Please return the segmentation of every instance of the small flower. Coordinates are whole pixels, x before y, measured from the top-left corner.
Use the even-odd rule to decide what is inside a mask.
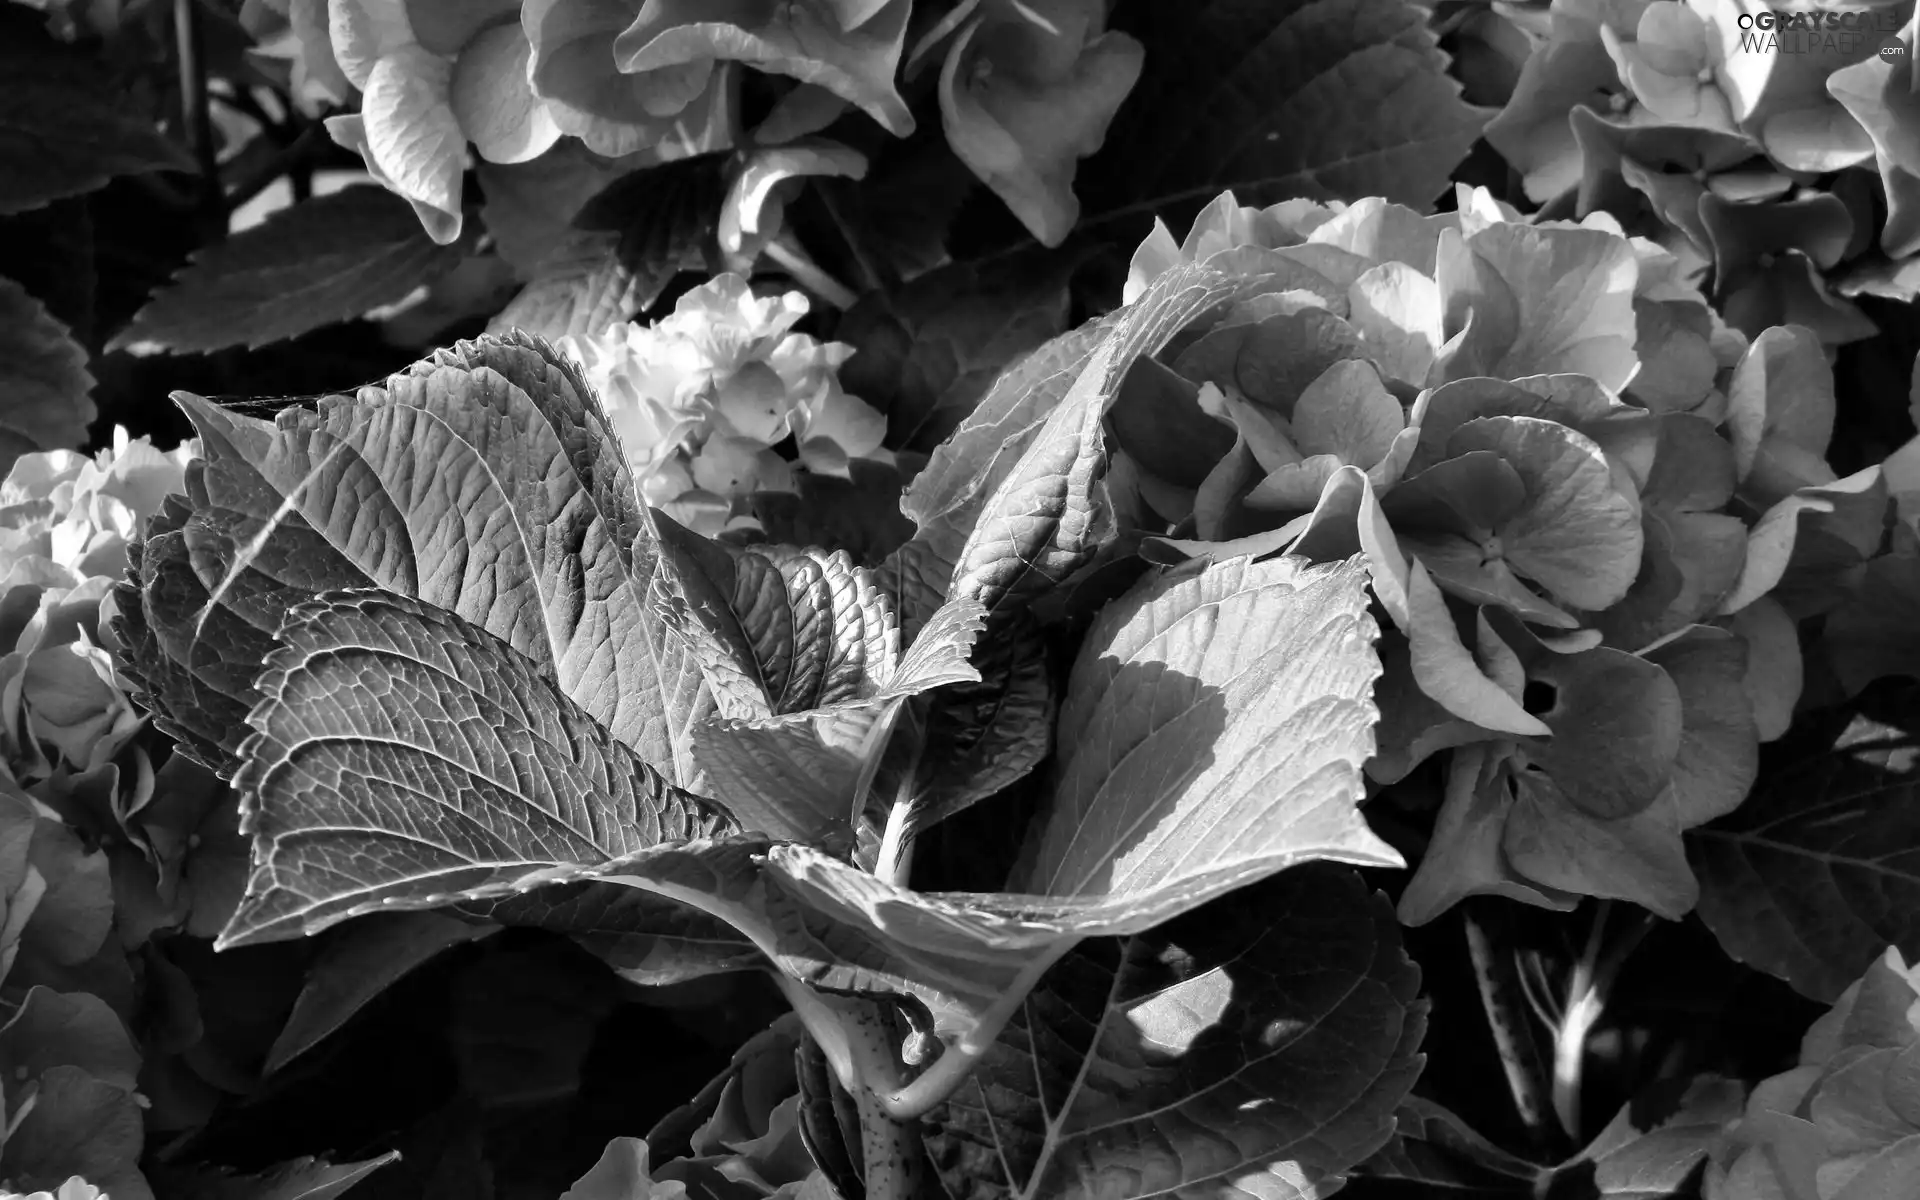
[[[1630,41],[1608,25],[1601,28],[1604,43],[1631,91],[1654,116],[1669,122],[1732,132],[1735,128],[1736,114],[1728,92],[1738,95],[1737,86],[1728,79],[1728,41],[1737,34],[1738,9],[1732,0],[1673,0],[1646,5]]]
[[[621,442],[643,499],[704,535],[756,526],[742,504],[753,492],[793,490],[793,466],[773,448],[793,437],[801,466],[816,473],[847,476],[851,458],[884,458],[885,417],[841,388],[836,374],[853,349],[790,331],[809,306],[801,293],[757,296],[741,276],[726,274],[682,296],[673,313],[654,324],[616,323],[596,338],[563,338],[562,348],[580,361]]]

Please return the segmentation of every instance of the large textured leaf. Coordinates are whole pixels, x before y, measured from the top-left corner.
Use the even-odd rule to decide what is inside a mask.
[[[1328,865],[1305,868],[1140,936],[1084,943],[1052,968],[968,1081],[927,1120],[926,1143],[949,1194],[978,1198],[1102,1198],[1324,1195],[1392,1133],[1394,1110],[1419,1072],[1425,1006],[1415,1000],[1420,971],[1405,957],[1391,911],[1349,871]]]
[[[1143,76],[1109,130],[1105,152],[1083,164],[1077,186],[1088,220],[1161,206],[1193,207],[1232,188],[1242,204],[1269,204],[1294,196],[1353,199],[1377,194],[1422,210],[1442,191],[1490,113],[1464,104],[1421,6],[1398,0],[1283,0],[1262,4],[1204,0],[1193,4],[1133,6],[1116,11],[1116,24],[1150,47]]]
[[[834,977],[833,987],[893,986],[886,974],[908,964],[905,983],[967,1047],[984,1046],[1046,965],[1084,937],[1139,933],[1222,894],[1298,864],[1319,859],[1398,866],[1401,859],[1368,830],[1355,805],[1363,790],[1359,768],[1373,749],[1372,685],[1379,673],[1366,606],[1364,566],[1307,567],[1294,558],[1257,564],[1236,560],[1152,579],[1112,606],[1088,635],[1060,717],[1057,779],[1009,894],[915,895],[816,853],[776,846],[768,864],[801,904],[849,928],[865,927],[888,961],[836,944],[836,952],[861,970]]]
[[[1376,865],[1399,865],[1399,856],[1370,833],[1354,805],[1362,790],[1358,771],[1374,747],[1371,688],[1381,669],[1371,644],[1377,632],[1366,612],[1366,569],[1358,561],[1317,569],[1296,558],[1238,560],[1170,572],[1143,584],[1108,608],[1087,635],[1070,681],[1057,732],[1056,784],[1048,816],[1032,836],[1012,887],[1035,895],[1125,897],[1127,905],[1186,907],[1196,893],[1221,891],[1301,861],[1326,857]]]
[[[334,592],[293,611],[267,667],[235,785],[242,798],[242,830],[254,836],[254,870],[245,898],[220,939],[223,945],[318,929],[342,917],[377,907],[418,907],[527,890],[545,870],[614,860],[660,845],[728,833],[732,822],[714,806],[675,787],[562,693],[534,661],[456,615],[389,592]]]
[[[368,185],[351,187],[279,210],[258,226],[203,248],[169,285],[157,292],[114,340],[110,348],[149,347],[183,354],[240,345],[259,347],[396,302],[455,268],[468,251],[465,244],[438,245],[427,236],[408,202],[383,188]]]
[[[1010,611],[1091,557],[1100,537],[1096,490],[1106,472],[1107,454],[1100,425],[1131,365],[1142,356],[1157,353],[1177,334],[1218,314],[1235,298],[1273,289],[1259,274],[1236,278],[1190,263],[1161,274],[1130,306],[1051,341],[1005,372],[976,409],[934,454],[901,501],[902,510],[917,523],[917,535],[888,561],[888,574],[932,581],[945,571],[967,584],[958,592]]]
[[[1834,745],[1795,762],[1763,770],[1754,792],[1736,812],[1687,834],[1688,858],[1702,886],[1698,912],[1732,958],[1782,978],[1811,998],[1830,1003],[1892,943],[1910,958],[1920,953],[1920,791],[1916,791],[1911,741],[1894,730],[1858,718]]]
[[[195,163],[185,150],[161,134],[150,115],[139,110],[103,67],[100,57],[55,43],[24,14],[17,14],[0,29],[0,112],[0,215],[35,209],[57,199],[93,191],[117,176],[163,170],[192,171]]]
[[[94,381],[86,367],[87,354],[62,324],[16,282],[0,276],[0,479],[21,454],[76,447],[85,441],[87,428],[97,413],[90,395]]]
[[[142,618],[156,638],[131,629],[133,673],[175,724],[206,701],[201,690],[220,692],[243,710],[254,701],[247,657],[257,664],[279,618],[294,603],[328,587],[377,586],[459,614],[533,657],[574,701],[677,783],[694,782],[690,732],[711,706],[698,667],[663,615],[675,610],[648,514],[639,505],[616,440],[575,369],[540,340],[515,335],[459,344],[374,387],[283,411],[275,423],[240,417],[191,396],[182,399],[205,439],[210,508],[196,499],[184,540],[193,544],[196,524],[211,524],[230,545],[193,558],[194,546],[143,555],[142,576],[188,565],[196,586],[156,593],[149,582]],[[257,594],[264,599],[243,630],[224,616]],[[287,585],[317,574],[321,586]],[[169,699],[168,681],[185,697]]]

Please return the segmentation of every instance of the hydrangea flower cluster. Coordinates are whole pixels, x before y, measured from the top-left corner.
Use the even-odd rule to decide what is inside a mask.
[[[854,108],[899,138],[914,133],[915,119],[897,88],[912,8],[911,0],[810,0],[780,5],[712,6],[573,0],[247,0],[241,19],[263,40],[262,59],[284,61],[291,95],[313,111],[359,99],[358,111],[326,119],[334,140],[361,154],[373,179],[410,201],[430,235],[442,244],[460,237],[469,147],[486,164],[521,164],[542,157],[565,137],[628,170],[712,152],[739,150],[721,224],[737,233],[778,222],[778,205],[766,206],[770,179],[792,189],[804,175],[863,175],[866,158],[846,145],[813,136]],[[1106,29],[1108,0],[967,0],[923,32],[908,70],[938,56],[938,107],[953,152],[1048,246],[1063,241],[1079,214],[1072,187],[1079,159],[1099,149],[1114,114],[1139,78],[1145,51],[1133,37]],[[756,128],[739,123],[741,73],[748,68],[782,81],[779,101]]]
[[[1690,274],[1711,267],[1722,312],[1750,335],[1782,322],[1805,325],[1830,344],[1869,336],[1874,326],[1850,298],[1865,294],[1911,299],[1920,281],[1913,259],[1920,247],[1920,160],[1915,160],[1914,6],[1892,0],[1842,6],[1799,0],[1761,5],[1730,0],[1553,0],[1546,5],[1495,4],[1530,44],[1502,110],[1486,128],[1487,139],[1522,173],[1529,197],[1558,211],[1611,211],[1682,257]]]
[[[109,590],[125,567],[128,546],[169,493],[181,490],[193,443],[165,453],[116,429],[114,444],[94,457],[61,450],[22,456],[0,484],[0,678],[0,984],[17,1003],[0,1033],[0,1042],[35,1046],[31,1073],[7,1080],[7,1120],[0,1123],[0,1181],[46,1189],[32,1196],[79,1200],[99,1195],[150,1196],[138,1169],[143,1114],[135,1089],[141,1058],[126,1029],[135,993],[124,953],[166,918],[159,877],[171,849],[157,814],[155,771],[132,738],[144,721],[104,642]],[[119,904],[135,880],[153,901],[137,910]],[[86,1145],[71,1145],[75,1124],[94,1132]]]
[[[1920,968],[1908,966],[1897,948],[1891,948],[1807,1030],[1797,1065],[1758,1084],[1749,1096],[1743,1117],[1732,1124],[1714,1152],[1704,1181],[1707,1200],[1765,1196],[1791,1200],[1841,1200],[1845,1197],[1901,1194],[1920,1171],[1920,992]]]
[[[1833,576],[1876,552],[1887,497],[1877,469],[1840,481],[1823,459],[1834,413],[1830,368],[1812,331],[1786,325],[1749,339],[1721,324],[1660,246],[1626,236],[1610,217],[1528,223],[1483,193],[1460,189],[1456,211],[1429,217],[1381,200],[1246,208],[1225,194],[1201,214],[1183,243],[1159,225],[1134,256],[1129,296],[1178,263],[1198,262],[1230,277],[1234,298],[1128,374],[1111,414],[1118,476],[1131,480],[1149,559],[1289,552],[1320,560],[1365,556],[1383,619],[1382,725],[1370,775],[1393,783],[1431,755],[1452,748],[1434,839],[1402,901],[1403,920],[1425,922],[1468,894],[1497,893],[1560,909],[1587,895],[1625,899],[1676,918],[1698,898],[1679,834],[1740,804],[1755,775],[1758,742],[1783,732],[1801,684],[1794,620],[1834,603]]]
[[[744,505],[753,492],[793,491],[795,466],[774,449],[791,437],[800,470],[847,477],[851,458],[886,461],[884,416],[840,387],[837,370],[853,349],[791,331],[809,307],[800,292],[760,297],[741,276],[725,274],[687,293],[670,315],[653,324],[616,322],[596,337],[565,337],[560,348],[580,361],[621,441],[643,497],[688,527],[707,535],[758,527]]]

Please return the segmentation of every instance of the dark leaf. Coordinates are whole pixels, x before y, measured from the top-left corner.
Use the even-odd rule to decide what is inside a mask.
[[[237,1175],[203,1171],[161,1175],[168,1196],[180,1200],[333,1200],[379,1169],[400,1160],[400,1153],[392,1151],[360,1162],[330,1163],[323,1159],[305,1158],[289,1161],[257,1175]]]
[[[796,492],[761,492],[749,497],[750,509],[771,542],[846,551],[861,566],[875,566],[913,535],[913,524],[897,508],[903,480],[894,466],[861,459],[849,460],[851,480],[809,473],[795,473]]]
[[[269,1052],[263,1072],[273,1073],[332,1034],[389,986],[445,949],[495,931],[493,927],[430,912],[375,914],[335,931],[311,967],[294,1009]]]
[[[175,353],[201,352],[239,345],[257,347],[351,318],[400,299],[451,271],[468,252],[466,244],[437,245],[426,235],[409,203],[384,188],[362,184],[275,211],[263,224],[201,249],[171,283],[156,293],[108,348],[149,347]]]
[[[1379,195],[1424,211],[1444,187],[1491,112],[1466,105],[1428,26],[1428,10],[1401,0],[1357,0],[1339,5],[1296,0],[1254,5],[1215,0],[1186,4],[1130,6],[1119,11],[1116,23],[1149,46],[1145,72],[1108,131],[1104,151],[1083,165],[1077,186],[1088,224],[1125,213],[1191,210],[1229,188],[1242,204],[1265,205],[1295,196],[1350,200]]]
[[[184,150],[161,134],[151,116],[130,102],[125,88],[104,70],[100,59],[56,42],[41,32],[9,21],[0,38],[0,132],[0,215],[35,209],[57,199],[93,191],[117,176],[162,170],[193,171],[194,161]]]
[[[1132,938],[1086,942],[1051,969],[968,1081],[927,1122],[927,1146],[949,1194],[991,1200],[1089,1193],[1111,1200],[1173,1195],[1323,1195],[1391,1135],[1394,1111],[1418,1074],[1426,1006],[1416,999],[1420,973],[1402,950],[1392,911],[1348,870],[1321,863],[1289,872],[1233,898]]]
[[[1751,795],[1736,812],[1687,834],[1688,857],[1701,884],[1700,915],[1732,958],[1782,978],[1808,997],[1829,1003],[1892,943],[1910,957],[1920,954],[1920,793],[1916,793],[1913,746],[1899,732],[1858,717],[1830,748],[1795,762],[1763,769]]]
[[[766,966],[765,957],[744,934],[708,914],[639,889],[598,882],[541,887],[518,896],[460,904],[460,911],[506,925],[540,928],[566,934],[605,961],[626,980],[645,986],[663,986],[709,975]]]
[[[868,293],[850,310],[835,331],[836,340],[852,344],[858,351],[840,372],[843,386],[887,415],[889,447],[920,452],[933,452],[973,410],[1006,366],[1062,331],[1068,314],[1067,278],[1074,263],[1066,257],[1047,256],[1039,259],[1007,258],[986,267],[954,264],[926,273],[891,291]]]
[[[87,353],[38,302],[14,281],[0,277],[0,479],[21,454],[77,447],[85,441],[88,427],[97,413],[90,395],[95,381],[87,369]]]

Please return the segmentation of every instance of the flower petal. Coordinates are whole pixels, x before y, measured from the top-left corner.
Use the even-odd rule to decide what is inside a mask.
[[[462,131],[483,158],[498,163],[522,163],[544,154],[560,138],[560,131],[545,103],[532,94],[527,72],[532,48],[518,23],[492,27],[473,39],[458,56],[450,86],[450,105]]]

